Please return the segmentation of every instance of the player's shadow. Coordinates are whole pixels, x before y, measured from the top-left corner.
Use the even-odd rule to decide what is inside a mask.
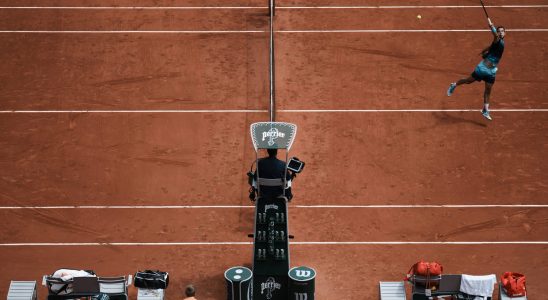
[[[439,123],[446,125],[464,124],[468,123],[477,126],[485,128],[488,126],[485,122],[478,121],[478,117],[483,118],[479,110],[477,111],[446,111],[448,103],[442,100],[441,105],[441,111],[436,112],[432,113]]]
[[[454,112],[450,113],[450,112],[443,111],[441,112],[434,112],[433,115],[437,118],[438,122],[448,125],[453,125],[458,124],[467,123],[482,127],[488,127],[485,123],[472,119],[477,117],[476,115],[471,115],[471,118],[463,117],[464,113],[465,112]],[[479,116],[479,111],[478,114]]]

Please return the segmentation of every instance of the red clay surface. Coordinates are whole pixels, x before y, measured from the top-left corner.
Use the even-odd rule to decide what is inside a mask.
[[[488,216],[483,208],[452,209],[432,208],[411,209],[407,208],[377,208],[363,209],[341,208],[334,209],[306,208],[293,208],[289,220],[291,231],[299,242],[318,242],[409,241],[484,241],[488,235],[491,241],[523,240],[532,241],[544,241],[546,232],[542,229],[548,224],[546,208],[513,209],[509,208],[491,208]],[[45,243],[126,242],[130,243],[153,242],[179,242],[183,240],[189,242],[249,242],[247,235],[252,229],[247,226],[248,221],[254,219],[254,208],[243,208],[187,209],[117,209],[113,211],[105,209],[37,209],[5,210],[0,211],[0,216],[5,220],[11,220],[0,231],[11,243]],[[116,226],[111,226],[114,220],[103,217],[109,213],[116,213]],[[212,226],[217,220],[223,220],[223,226]],[[441,227],[433,227],[432,224],[445,224]],[[167,224],[164,220],[171,220]]]
[[[448,83],[470,73],[479,59],[477,53],[491,42],[489,32],[413,33],[282,33],[276,35],[277,106],[279,110],[308,109],[478,109],[472,112],[279,112],[276,120],[294,122],[300,127],[292,153],[307,162],[306,171],[295,180],[294,200],[290,205],[289,227],[297,242],[474,241],[545,241],[548,234],[548,208],[302,208],[295,205],[444,204],[548,204],[547,112],[493,112],[494,122],[486,123],[479,114],[483,84],[463,86],[450,98],[444,96]],[[267,112],[199,113],[118,113],[0,114],[0,206],[113,205],[249,205],[245,173],[254,157],[248,130],[250,123],[268,120]],[[253,33],[120,34],[0,33],[0,110],[268,110],[268,33]],[[5,246],[9,243],[134,242],[252,242],[245,236],[253,230],[253,207],[204,209],[1,209],[0,255],[6,258],[0,278],[0,294],[6,294],[10,280],[36,280],[60,267],[93,269],[102,276],[134,273],[137,269],[156,268],[170,271],[173,280],[166,297],[179,298],[186,283],[196,283],[200,300],[225,298],[224,269],[251,263],[252,244],[213,246]],[[306,265],[317,269],[316,294],[318,299],[377,299],[378,280],[401,280],[410,266],[419,259],[440,261],[447,273],[498,274],[508,270],[526,273],[530,299],[539,299],[548,292],[543,280],[548,272],[548,245],[296,245],[291,246],[291,266]],[[264,9],[240,10],[0,10],[0,30],[267,30],[268,22]],[[389,29],[484,29],[482,9],[368,10],[279,9],[276,14],[278,30]],[[492,109],[548,109],[547,32],[508,32],[507,47],[492,96]],[[1,6],[266,6],[266,1],[92,1],[65,1],[0,1]],[[490,9],[493,20],[511,28],[548,28],[547,8]],[[362,1],[277,1],[279,6],[320,5],[364,5]],[[439,1],[370,1],[366,5],[457,5]],[[459,1],[458,5],[478,5],[476,1]],[[489,4],[517,4],[508,0]],[[38,297],[47,295],[41,286]],[[135,288],[129,294],[135,300]]]
[[[248,204],[246,177],[238,175],[248,171],[254,156],[248,131],[249,123],[268,119],[268,114],[219,113],[147,114],[18,114],[2,115],[1,124],[5,130],[1,131],[2,177],[0,184],[4,203],[10,205],[230,205]],[[534,204],[543,203],[546,195],[546,139],[544,131],[548,123],[542,112],[530,113],[494,112],[497,121],[486,125],[478,112],[460,113],[391,113],[279,113],[279,119],[292,121],[299,125],[300,133],[292,152],[307,162],[307,170],[295,180],[296,204],[319,204]]]

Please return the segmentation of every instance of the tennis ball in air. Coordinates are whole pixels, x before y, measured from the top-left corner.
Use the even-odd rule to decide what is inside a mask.
[[[417,16],[417,19],[421,19],[422,17],[419,13]]]

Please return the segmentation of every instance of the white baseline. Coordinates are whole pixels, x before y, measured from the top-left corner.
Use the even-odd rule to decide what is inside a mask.
[[[269,110],[259,110],[249,109],[233,110],[227,109],[229,110],[0,110],[0,114],[52,114],[75,113],[265,113]],[[482,110],[476,109],[281,109],[277,112],[296,113],[392,113],[411,112],[415,113],[434,112],[476,112]],[[525,109],[518,108],[514,109],[491,109],[492,112],[548,112],[548,109],[542,108],[527,108]]]
[[[411,208],[498,208],[548,208],[548,204],[438,204],[410,205],[403,204],[399,205],[291,205],[290,208],[299,208],[306,209],[310,208],[347,209],[371,209],[384,208],[388,209]],[[64,206],[0,206],[0,210],[38,209],[251,209],[256,207],[251,205],[140,205],[136,206],[128,205],[84,205],[80,206],[76,205],[66,205]]]
[[[25,33],[48,34],[224,34],[257,33],[265,33],[271,31],[263,30],[0,30],[1,34]],[[358,29],[354,30],[348,29],[350,30],[276,30],[275,33],[360,33],[436,33],[459,32],[489,32],[489,29],[364,29],[362,30]],[[544,28],[534,28],[512,29],[509,28],[505,31],[512,32],[548,32],[548,29]]]
[[[0,9],[30,9],[61,10],[244,10],[267,9],[269,6],[2,6]],[[276,9],[286,10],[290,10],[294,9],[298,10],[303,9],[447,9],[478,8],[482,7],[478,5],[399,5],[383,5],[381,6],[276,6]],[[486,5],[485,8],[547,8],[548,5]]]
[[[548,241],[444,241],[433,242],[423,241],[352,241],[346,242],[342,241],[338,242],[309,242],[303,241],[305,242],[289,242],[290,245],[491,245],[548,245]],[[48,246],[206,246],[229,245],[252,245],[252,242],[101,242],[103,243],[97,242],[87,243],[84,242],[80,243],[1,243],[0,247],[11,247]]]
[[[45,10],[245,10],[264,9],[268,9],[268,6],[254,6],[256,7],[248,6],[14,6],[12,7],[4,6],[0,8],[1,9],[10,9]]]
[[[379,6],[276,6],[276,9],[451,9],[474,8],[482,8],[482,5],[399,5],[383,5]],[[485,8],[548,8],[548,5],[486,5]]]

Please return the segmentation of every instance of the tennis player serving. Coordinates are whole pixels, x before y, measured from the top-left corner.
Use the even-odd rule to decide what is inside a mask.
[[[499,63],[504,51],[504,45],[505,29],[503,26],[495,27],[488,16],[487,18],[488,23],[494,38],[494,39],[490,46],[485,49],[481,52],[483,59],[476,67],[473,73],[467,78],[461,79],[451,84],[447,92],[448,97],[452,95],[457,86],[464,84],[469,84],[478,81],[485,81],[484,100],[484,105],[482,110],[482,114],[487,120],[492,120],[489,111],[489,102],[491,91],[495,81]]]

